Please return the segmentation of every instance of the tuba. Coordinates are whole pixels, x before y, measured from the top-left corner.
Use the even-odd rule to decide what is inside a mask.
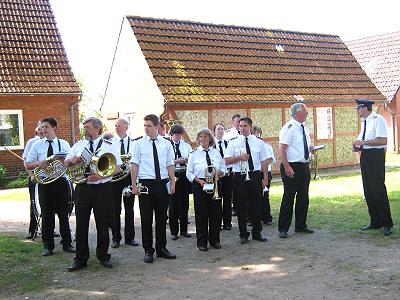
[[[209,194],[213,194],[213,199],[216,200],[222,200],[219,196],[218,183],[219,178],[218,176],[218,172],[217,168],[213,165],[209,165],[205,170],[204,176],[206,183],[203,188],[204,191]],[[211,171],[208,170],[211,168]]]
[[[130,168],[129,163],[131,159],[132,155],[130,154],[125,154],[120,156],[122,161],[121,170],[122,171],[118,173],[113,176],[111,182],[117,182],[126,178],[130,173]]]
[[[112,175],[116,167],[116,160],[115,156],[111,153],[105,153],[97,157],[93,155],[89,162],[82,160],[76,164],[72,165],[67,168],[66,172],[71,181],[76,184],[85,183],[87,182],[87,177],[90,175],[98,174],[103,177],[108,177]]]
[[[53,155],[45,159],[46,162],[47,163],[40,167],[36,167],[33,172],[34,179],[37,183],[42,184],[49,184],[55,181],[61,177],[65,174],[67,169],[64,164],[59,160],[66,157],[62,154],[56,154],[58,155]]]

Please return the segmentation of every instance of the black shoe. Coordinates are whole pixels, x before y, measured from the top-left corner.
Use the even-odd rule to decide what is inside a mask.
[[[178,237],[177,235],[171,235],[171,239],[175,241],[179,238]]]
[[[307,227],[302,229],[297,228],[296,227],[295,232],[312,233],[314,233],[314,230],[311,229]]]
[[[288,233],[284,231],[280,231],[279,233],[279,237],[282,238],[288,238]]]
[[[33,233],[29,233],[26,237],[26,239],[33,239]]]
[[[63,247],[63,251],[69,253],[76,253],[76,249],[75,249],[70,245],[71,246]]]
[[[159,257],[167,259],[176,259],[176,255],[172,254],[167,248],[162,248],[157,251],[157,257]]]
[[[207,246],[198,246],[198,248],[200,251],[207,252],[208,250]]]
[[[270,220],[266,221],[261,221],[266,225],[272,225],[272,221],[268,221]]]
[[[383,231],[384,235],[384,236],[388,236],[393,233],[393,231],[392,227],[384,227]]]
[[[149,252],[147,252],[145,253],[144,262],[147,263],[153,263],[153,253]]]
[[[53,254],[54,254],[52,250],[46,249],[44,249],[42,253],[42,256],[46,256],[44,257],[49,256]]]
[[[221,244],[218,242],[214,242],[216,243],[210,243],[210,246],[216,249],[221,249]]]
[[[223,229],[228,230],[228,231],[232,229],[232,226],[231,225],[227,225],[225,226],[224,224]]]
[[[245,244],[249,242],[248,237],[241,237],[240,240],[240,244]]]
[[[261,235],[257,236],[254,237],[253,235],[252,239],[255,240],[262,242],[267,242],[267,238]]]
[[[132,239],[134,240],[126,241],[125,240],[125,244],[131,246],[136,246],[134,247],[139,246],[139,244],[136,240]]]
[[[87,267],[87,263],[79,262],[75,261],[73,265],[67,268],[67,271],[70,272],[76,271],[80,269],[86,268]]]
[[[180,235],[187,238],[191,238],[192,236],[190,233],[186,232],[185,233],[181,233]]]
[[[120,246],[120,242],[118,241],[113,241],[111,245],[112,248],[119,248]]]
[[[100,261],[100,263],[103,267],[108,268],[112,268],[112,264],[110,260],[108,259],[106,260],[104,260]]]
[[[372,224],[370,224],[366,226],[361,228],[362,231],[377,229],[380,229],[380,227],[371,225]]]
[[[60,234],[54,231],[53,233],[53,237],[60,237]]]

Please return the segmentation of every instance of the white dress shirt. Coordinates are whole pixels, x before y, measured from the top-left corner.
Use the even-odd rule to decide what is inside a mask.
[[[136,164],[138,167],[138,173],[137,175],[138,179],[156,179],[154,162],[153,151],[153,141],[149,136],[145,136],[135,141],[134,153],[130,162]],[[160,171],[161,179],[169,178],[168,173],[167,167],[174,165],[174,151],[172,146],[170,142],[158,134],[155,141],[160,167]]]
[[[254,167],[254,171],[261,171],[261,163],[265,160],[271,158],[266,152],[265,145],[264,147],[264,142],[253,135],[248,136],[248,141]],[[228,157],[238,156],[246,152],[245,137],[244,135],[238,135],[237,137],[230,140],[227,147],[224,158],[230,158]],[[234,163],[233,168],[233,172],[241,172],[240,167],[241,164],[239,160],[238,162]]]
[[[196,177],[201,178],[205,178],[205,170],[207,169],[208,165],[206,157],[206,151],[200,146],[190,154],[187,168],[186,172],[186,176],[191,183]],[[217,172],[222,171],[220,172],[226,173],[226,167],[224,161],[221,156],[218,150],[210,146],[208,153],[210,157],[211,163],[217,170]]]
[[[103,141],[96,155],[98,157],[105,153],[111,153],[115,156],[116,160],[116,166],[120,166],[122,163],[120,156],[119,151],[115,145],[113,145],[112,141],[104,140]],[[67,158],[70,158],[76,156],[80,157],[82,155],[84,148],[90,149],[90,141],[86,140],[81,140],[74,144],[68,153]],[[87,182],[87,184],[98,184],[105,183],[111,181],[112,176],[105,178],[92,182]],[[97,147],[102,137],[100,136],[93,141],[93,150],[96,151]]]
[[[179,142],[179,149],[182,158],[188,158],[190,153],[192,152],[192,149],[189,143],[188,143],[184,140],[182,138]],[[177,145],[177,143],[170,138],[166,140],[168,140],[173,146],[174,154],[174,160],[176,160],[178,159],[176,155]],[[178,163],[174,165],[177,167],[180,167],[180,164]]]
[[[366,128],[365,139],[366,141],[381,137],[387,137],[387,126],[384,117],[374,112],[372,112],[366,119]],[[375,146],[367,145],[363,145],[363,149],[386,149],[386,145]],[[358,140],[362,140],[363,133],[364,129],[364,119],[361,124],[362,124],[360,133],[358,137]]]
[[[41,138],[43,139],[38,139],[33,143],[26,159],[26,162],[29,163],[45,160],[47,157],[47,152],[49,147],[49,143],[48,143],[46,138]],[[70,151],[70,146],[68,142],[62,139],[58,139],[56,136],[52,141],[51,145],[50,146],[53,150],[53,154],[64,153],[68,153],[69,149]],[[66,175],[62,176],[66,178]]]
[[[276,161],[274,155],[273,149],[271,145],[268,143],[264,142],[265,147],[267,155],[268,156],[271,158],[272,158],[272,162],[268,165],[268,171],[270,172],[272,170],[272,166]]]
[[[34,143],[40,139],[39,135],[34,137],[28,140],[26,144],[25,145],[24,151],[22,155],[22,156],[26,161],[26,159],[28,156],[30,150]]]
[[[226,150],[228,146],[229,142],[223,138],[224,139],[220,139],[222,140],[215,139],[216,143],[217,144],[213,147],[220,152],[219,149],[220,149],[219,145],[221,145],[222,146],[223,158],[225,157]],[[231,168],[234,166],[231,164],[226,164],[226,168]]]
[[[288,145],[286,151],[288,162],[299,162],[306,163],[308,160],[305,159],[304,147],[303,138],[302,123],[299,122],[292,118],[292,119],[281,128],[279,136],[279,143],[282,144]],[[305,132],[308,149],[310,149],[311,141],[309,131],[305,123],[303,123]]]
[[[231,128],[226,130],[224,133],[223,139],[228,141],[235,137],[239,136],[240,134],[238,130],[234,127]]]
[[[129,154],[133,155],[134,149],[134,143],[136,142],[127,135],[126,137],[122,139],[124,142],[124,144],[125,154]],[[121,152],[121,138],[117,135],[113,137],[112,141],[113,145],[117,148],[119,154]],[[129,149],[128,147],[129,145]]]

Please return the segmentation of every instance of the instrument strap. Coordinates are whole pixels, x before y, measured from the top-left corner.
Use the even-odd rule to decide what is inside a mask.
[[[128,140],[127,149],[126,153],[129,154],[130,143],[130,139],[131,140],[129,136],[128,135]]]

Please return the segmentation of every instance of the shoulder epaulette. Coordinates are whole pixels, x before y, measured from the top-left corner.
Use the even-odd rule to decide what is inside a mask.
[[[257,136],[255,137],[259,139],[263,141],[264,141],[261,137]]]
[[[134,139],[132,139],[132,141],[136,141],[142,138],[143,138],[143,136],[139,136],[141,137],[138,137]]]
[[[224,132],[228,132],[232,129],[228,129]]]
[[[373,118],[377,118],[379,116],[375,115],[374,114]]]
[[[165,136],[163,136],[163,138],[169,141],[170,141],[170,138]]]
[[[103,142],[107,143],[105,144],[110,144],[111,146],[112,142],[111,140],[103,139]]]
[[[190,153],[191,153],[195,152],[198,148],[198,147],[194,148]]]
[[[190,145],[190,142],[186,140],[183,139],[182,141],[183,141]]]
[[[294,124],[290,124],[289,123],[288,128],[291,128],[293,125]]]
[[[236,136],[232,138],[228,141],[230,141],[234,140],[238,138],[238,136]]]

